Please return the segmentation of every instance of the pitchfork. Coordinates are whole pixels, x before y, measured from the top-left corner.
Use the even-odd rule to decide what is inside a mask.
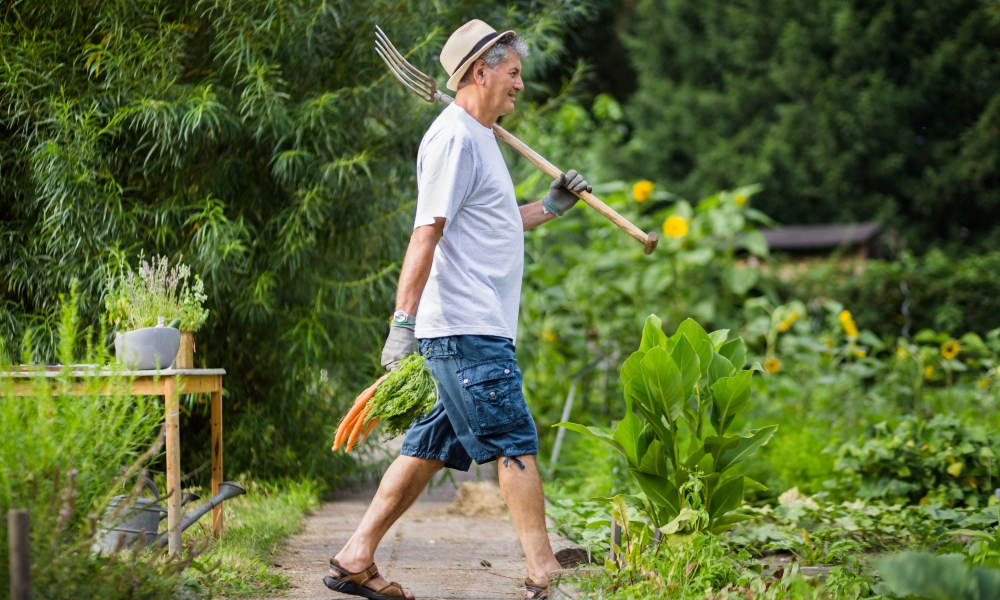
[[[453,98],[437,90],[436,81],[410,64],[394,46],[380,27],[376,26],[375,50],[399,81],[423,100],[430,103],[439,102],[446,104],[452,103]],[[583,191],[576,195],[586,203],[642,244],[647,255],[655,249],[658,242],[658,235],[654,232],[645,233],[613,209],[589,192]],[[492,128],[496,137],[512,148],[553,179],[559,177],[562,171],[497,124],[493,124]]]

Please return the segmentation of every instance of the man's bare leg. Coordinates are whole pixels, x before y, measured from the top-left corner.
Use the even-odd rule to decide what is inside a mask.
[[[527,563],[528,577],[532,582],[543,584],[548,581],[549,574],[562,569],[551,548],[546,526],[544,496],[535,456],[511,457],[507,462],[502,456],[498,461],[498,474],[500,489],[506,503],[512,514],[517,532]]]
[[[414,502],[434,474],[443,467],[443,462],[401,455],[395,459],[384,474],[378,489],[361,522],[351,537],[335,556],[339,564],[348,571],[354,573],[364,570],[373,563],[376,549],[387,531]],[[387,585],[388,581],[380,575],[365,586],[377,590]],[[334,579],[340,575],[335,572],[331,572]]]

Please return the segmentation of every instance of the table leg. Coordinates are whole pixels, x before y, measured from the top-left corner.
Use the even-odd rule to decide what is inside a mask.
[[[222,411],[222,391],[221,376],[219,376],[217,385],[211,395],[211,459],[212,481],[212,496],[215,497],[218,493],[219,485],[223,480],[223,434]],[[223,527],[223,504],[221,503],[212,509],[212,527],[213,535],[217,538],[221,535]]]
[[[179,419],[179,397],[176,378],[166,377],[163,382],[165,409],[166,435],[166,501],[168,529],[168,552],[172,557],[180,552],[181,544],[181,483]]]

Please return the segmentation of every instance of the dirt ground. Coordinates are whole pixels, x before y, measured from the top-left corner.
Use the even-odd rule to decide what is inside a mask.
[[[376,556],[376,565],[389,580],[398,582],[422,600],[514,600],[524,597],[523,580],[525,576],[524,558],[512,523],[497,486],[495,465],[483,465],[456,477],[456,481],[438,484],[425,491],[412,508],[388,532]],[[293,537],[276,557],[274,568],[290,579],[291,589],[280,597],[306,600],[347,598],[351,597],[327,589],[322,581],[330,557],[350,535],[362,516],[375,490],[371,487],[341,493],[308,518],[304,532]],[[573,597],[564,592],[560,598]]]

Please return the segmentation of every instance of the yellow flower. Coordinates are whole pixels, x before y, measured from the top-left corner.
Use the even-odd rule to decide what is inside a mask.
[[[930,380],[933,375],[935,371],[934,367],[928,364],[924,369],[923,375],[925,380]]]
[[[632,190],[632,194],[636,202],[643,203],[651,197],[655,185],[651,181],[645,180],[640,180],[633,185]]]
[[[663,232],[666,237],[681,238],[688,234],[689,229],[688,221],[682,217],[674,215],[672,215],[663,223]]]
[[[896,356],[902,358],[907,356],[907,350],[903,347],[898,347],[896,350]]]
[[[964,468],[964,464],[960,462],[956,462],[947,467],[947,472],[956,478],[960,476]]]
[[[782,364],[781,359],[774,357],[770,357],[765,360],[764,364],[764,368],[767,373],[773,374],[777,373],[781,370]]]
[[[856,338],[859,334],[858,329],[851,313],[847,310],[843,310],[838,316],[838,319],[842,326],[848,338]]]
[[[736,205],[742,206],[746,204],[747,200],[746,196],[743,194],[738,194],[734,197],[734,201]]]
[[[783,333],[789,330],[792,325],[796,322],[800,315],[799,311],[794,311],[789,314],[789,316],[779,323],[778,327],[778,331]]]
[[[557,341],[558,339],[557,335],[553,332],[549,330],[544,330],[542,333],[542,339],[546,342],[553,343]]]
[[[991,383],[989,379],[985,378],[978,380],[978,384],[980,388],[985,389],[989,387],[990,387]]]
[[[956,357],[959,353],[961,348],[959,343],[954,340],[950,340],[940,346],[940,355],[947,360],[950,360]]]
[[[863,358],[867,356],[867,351],[863,349],[859,348],[855,348],[853,351],[853,355],[858,358]]]

